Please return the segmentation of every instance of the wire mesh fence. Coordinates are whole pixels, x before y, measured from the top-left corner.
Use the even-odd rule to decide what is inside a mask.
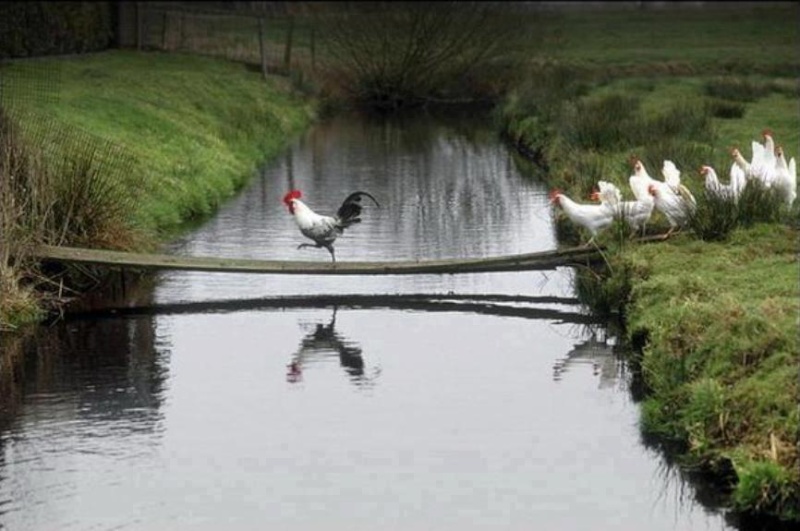
[[[235,11],[214,10],[182,2],[148,3],[140,2],[137,21],[136,44],[139,49],[207,55],[246,63],[262,70],[265,74],[288,75],[292,72],[315,67],[316,31],[316,13],[321,10],[313,3],[299,2],[290,4],[279,2],[246,2],[238,4],[254,4],[246,9]]]

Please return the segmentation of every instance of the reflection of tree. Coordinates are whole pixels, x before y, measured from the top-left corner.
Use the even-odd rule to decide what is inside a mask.
[[[39,408],[37,415],[56,416],[73,415],[77,418],[89,418],[114,422],[123,421],[133,430],[151,431],[159,415],[166,375],[165,361],[155,346],[155,334],[152,318],[114,318],[61,321],[51,326],[38,328],[24,343],[20,362],[15,368],[16,379],[4,382],[3,391],[17,401],[16,414],[20,411],[19,406],[25,404],[26,409]],[[26,396],[58,395],[64,397],[57,408],[52,401],[27,403]],[[72,407],[61,407],[70,402]],[[41,408],[52,408],[48,413]]]
[[[286,377],[291,381],[298,381],[303,368],[309,363],[323,360],[333,354],[337,355],[340,363],[354,384],[359,385],[370,384],[378,374],[366,375],[364,361],[362,355],[362,349],[336,332],[335,327],[338,306],[334,306],[332,315],[328,323],[316,323],[312,331],[303,338],[289,365],[289,372]]]

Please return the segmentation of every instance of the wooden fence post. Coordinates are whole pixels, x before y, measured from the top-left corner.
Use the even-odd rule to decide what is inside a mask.
[[[136,44],[137,50],[141,51],[143,44],[143,20],[144,16],[142,2],[136,2],[135,6],[136,10]]]
[[[264,79],[266,80],[268,75],[267,60],[265,42],[265,20],[262,15],[259,19],[259,40],[260,54],[261,68]]]
[[[315,14],[312,19],[312,23],[310,41],[310,45],[311,61],[312,71],[317,72],[315,67],[316,63],[315,58],[316,30],[317,18]]]
[[[167,37],[169,21],[169,13],[166,9],[163,13],[163,18],[162,41],[162,47],[161,45],[162,50],[167,50]]]
[[[284,67],[287,77],[290,73],[291,63],[291,57],[293,40],[294,24],[294,17],[290,15],[289,20],[289,25],[287,34],[287,38],[284,56]]]

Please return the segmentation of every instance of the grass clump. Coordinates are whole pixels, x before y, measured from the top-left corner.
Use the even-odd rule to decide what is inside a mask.
[[[748,78],[736,77],[715,77],[706,81],[705,88],[706,95],[717,98],[734,102],[753,102],[770,93],[772,89],[770,85],[764,82],[757,82]]]

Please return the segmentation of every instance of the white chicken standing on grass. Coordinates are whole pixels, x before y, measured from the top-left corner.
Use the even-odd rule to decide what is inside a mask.
[[[659,187],[651,184],[648,190],[650,194],[654,199],[654,206],[658,210],[666,217],[670,225],[670,229],[665,233],[664,237],[668,237],[675,229],[680,229],[688,222],[696,207],[696,202],[684,195],[674,193],[667,187]]]
[[[789,208],[791,208],[797,196],[797,177],[796,162],[793,156],[787,164],[786,158],[782,146],[778,145],[775,149],[776,162],[775,171],[772,182],[773,187],[779,190],[784,198]]]
[[[731,151],[733,162],[730,173],[732,178],[742,172],[747,180],[757,180],[766,187],[771,187],[776,169],[777,160],[774,152],[775,146],[772,132],[767,128],[761,133],[764,140],[764,145],[756,141],[751,142],[752,155],[750,161],[746,160],[739,149],[734,147]]]
[[[634,173],[629,178],[629,184],[636,200],[641,201],[649,199],[650,197],[648,189],[651,184],[654,184],[658,186],[664,184],[649,175],[642,161],[636,157],[632,157],[630,161],[632,165]]]
[[[585,243],[585,247],[591,245],[598,234],[612,224],[614,219],[614,215],[613,210],[604,204],[587,204],[577,203],[565,195],[559,190],[555,189],[550,192],[550,202],[560,207],[564,212],[571,222],[588,230],[592,237]]]
[[[303,194],[298,190],[292,190],[284,196],[283,201],[294,218],[302,234],[312,240],[315,244],[303,243],[298,245],[298,249],[306,247],[324,248],[328,250],[334,263],[336,262],[333,243],[343,232],[347,228],[356,223],[362,222],[360,216],[362,211],[361,200],[364,196],[368,197],[380,208],[379,202],[370,194],[362,191],[355,191],[346,197],[334,216],[322,215],[315,212],[299,199]]]
[[[663,181],[654,178],[649,175],[642,160],[634,156],[630,161],[632,164],[634,173],[629,178],[629,184],[637,201],[647,201],[651,199],[649,191],[650,185],[655,185],[656,187],[677,193],[681,187],[680,180],[680,172],[674,164],[670,160],[665,160],[662,169]]]
[[[702,165],[699,171],[700,175],[704,178],[704,185],[707,192],[719,198],[731,200],[737,202],[746,183],[744,172],[738,172],[732,175],[729,185],[721,183],[714,168],[707,165]]]
[[[679,193],[681,182],[680,177],[681,173],[672,160],[664,160],[662,167],[662,174],[664,181],[675,193]]]
[[[621,192],[613,183],[600,180],[598,184],[599,191],[592,193],[592,199],[600,201],[611,209],[615,217],[619,219],[624,219],[627,224],[634,230],[644,232],[646,224],[652,213],[654,206],[654,199],[649,195],[642,200],[626,201],[622,201]]]

